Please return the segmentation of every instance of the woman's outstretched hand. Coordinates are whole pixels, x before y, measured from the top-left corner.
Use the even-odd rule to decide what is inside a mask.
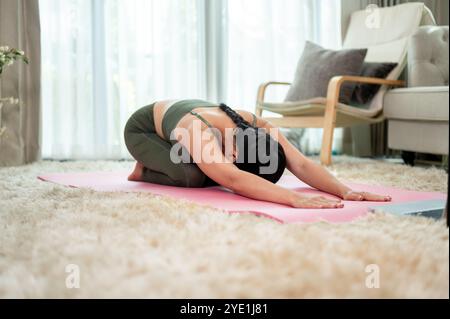
[[[327,209],[336,208],[343,208],[344,204],[338,199],[332,199],[322,196],[314,196],[310,197],[302,195],[296,195],[290,205],[296,208],[310,208],[308,209],[315,208],[324,209],[329,208]]]
[[[333,199],[322,196],[308,196],[297,194],[291,202],[291,206],[296,208],[315,209],[313,208],[322,209],[344,208],[344,204],[338,199]],[[391,201],[391,197],[386,195],[379,195],[367,192],[347,191],[342,197],[343,200],[352,201],[367,201],[382,202]]]
[[[342,197],[343,200],[354,201],[369,201],[382,202],[391,201],[391,197],[389,196],[373,194],[368,192],[347,191]]]

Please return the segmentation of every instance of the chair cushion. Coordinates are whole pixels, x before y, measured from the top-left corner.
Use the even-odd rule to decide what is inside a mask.
[[[449,86],[441,86],[439,87],[420,87],[397,89],[391,90],[385,95],[384,102],[384,114],[389,119],[415,120],[424,121],[449,121],[449,109],[448,105],[449,97]]]
[[[296,116],[319,115],[323,115],[324,113],[327,100],[326,98],[316,98],[308,100],[292,102],[274,103],[270,103],[266,102],[261,105],[261,108],[267,111],[282,115],[283,116]],[[367,118],[372,118],[378,116],[380,112],[369,109],[358,108],[350,106],[340,103],[338,103],[337,107],[337,111],[343,113],[360,117]]]
[[[334,76],[345,75],[356,76],[360,75],[361,70],[367,51],[366,49],[352,49],[336,51],[331,50],[327,50],[311,42],[307,41],[302,55],[298,63],[294,81],[288,92],[285,100],[290,102],[307,100],[312,98],[321,97],[326,97],[329,82]],[[355,83],[347,83],[342,86],[340,97],[341,103],[349,104],[352,95],[355,87]]]
[[[304,116],[323,116],[326,108],[326,98],[317,98],[306,101],[296,102],[272,103],[265,103],[260,106],[263,110],[282,115],[284,117],[298,117],[300,118]],[[385,119],[381,113],[375,113],[371,110],[369,110],[348,106],[339,102],[337,106],[336,122],[335,123],[336,127],[346,127],[361,124],[366,124],[377,123]],[[269,114],[264,118],[271,118],[274,116]],[[284,127],[280,123],[279,127]]]
[[[343,43],[343,48],[347,49],[358,48],[368,48],[365,62],[394,62],[399,64],[388,77],[390,79],[398,79],[402,73],[406,65],[407,47],[410,36],[415,32],[420,25],[435,24],[433,19],[429,11],[422,2],[416,2],[380,8],[375,5],[369,6],[359,11],[352,13],[347,31]],[[386,93],[387,87],[383,86],[372,100],[369,107],[375,111],[383,111],[383,106],[384,94]]]
[[[416,29],[420,24],[435,24],[431,21],[425,18],[426,12],[424,3],[415,2],[381,8],[375,5],[370,5],[362,10],[353,12],[351,16],[348,28],[343,45],[344,48],[355,48],[360,47],[368,48],[379,45],[383,43],[389,44],[398,40],[408,38]]]

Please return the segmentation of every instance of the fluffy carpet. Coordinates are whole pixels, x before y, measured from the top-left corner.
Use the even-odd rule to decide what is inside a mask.
[[[449,233],[443,222],[423,218],[401,217],[379,214],[346,224],[334,224],[282,225],[268,219],[249,215],[231,215],[178,200],[141,193],[100,193],[84,189],[71,189],[37,180],[35,176],[43,172],[112,171],[133,167],[132,162],[48,162],[44,161],[30,166],[0,169],[0,297],[25,298],[121,298],[314,298],[318,297],[363,298],[449,298]],[[334,174],[350,181],[391,186],[414,190],[446,192],[447,175],[443,170],[435,168],[415,168],[379,161],[337,157],[331,169]],[[66,288],[66,266],[76,264],[80,271],[80,289]],[[368,277],[367,266],[375,264],[379,270],[379,288],[370,288],[366,285]]]

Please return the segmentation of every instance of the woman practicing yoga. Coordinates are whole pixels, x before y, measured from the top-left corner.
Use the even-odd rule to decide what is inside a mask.
[[[130,181],[139,181],[179,187],[202,187],[221,185],[245,197],[287,205],[298,208],[343,208],[343,203],[339,200],[366,201],[391,201],[390,197],[352,190],[340,182],[324,168],[306,157],[289,142],[275,126],[247,111],[236,111],[223,104],[219,105],[201,100],[179,100],[177,101],[160,101],[140,109],[132,115],[125,127],[125,142],[128,149],[137,162],[135,169],[129,177]],[[283,174],[285,167],[301,180],[314,188],[336,196],[332,198],[307,195],[275,185]]]

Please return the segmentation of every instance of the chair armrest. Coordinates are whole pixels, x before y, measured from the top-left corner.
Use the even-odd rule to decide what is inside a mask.
[[[346,82],[364,83],[371,84],[375,84],[391,86],[405,86],[406,82],[401,80],[391,80],[379,78],[370,77],[352,76],[335,76],[330,80],[328,88],[327,96],[327,100],[337,103],[339,99],[340,91],[342,84]]]
[[[291,83],[287,82],[283,82],[271,81],[262,84],[259,86],[257,96],[257,103],[256,108],[260,107],[260,105],[264,103],[265,95],[267,88],[272,85],[291,85]]]
[[[351,76],[336,76],[332,78],[330,82],[336,81],[341,83],[348,82],[365,83],[372,84],[376,84],[394,86],[403,86],[405,85],[405,81],[399,80],[392,80],[380,78],[371,77]]]

